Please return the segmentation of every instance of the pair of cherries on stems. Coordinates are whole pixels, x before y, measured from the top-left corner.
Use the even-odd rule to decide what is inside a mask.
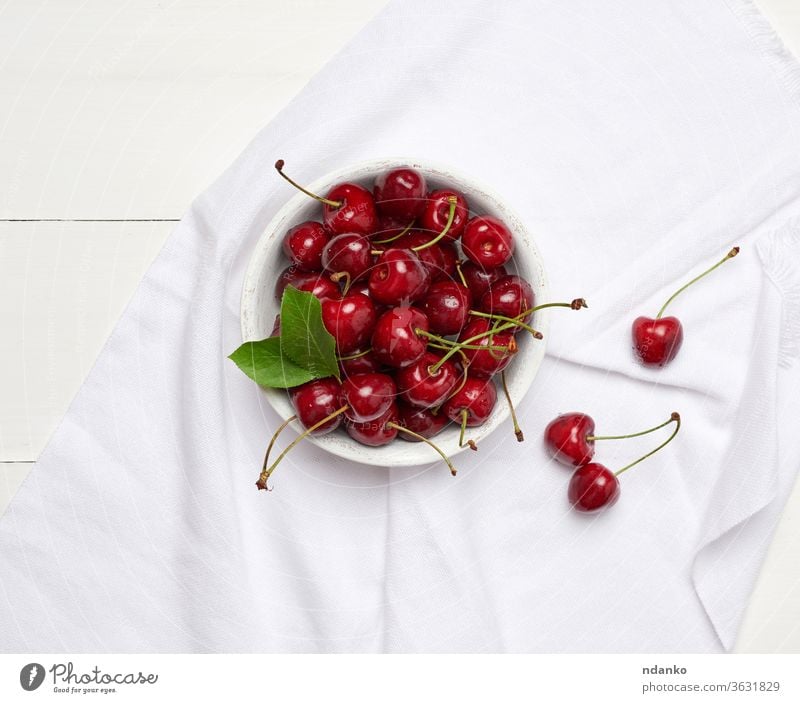
[[[568,485],[568,499],[575,509],[582,512],[591,512],[610,507],[618,500],[620,493],[619,476],[626,471],[654,454],[671,442],[680,429],[681,421],[678,412],[673,412],[668,420],[650,429],[627,435],[603,436],[595,435],[595,424],[593,419],[586,414],[573,412],[561,415],[552,421],[544,431],[545,445],[549,453],[559,462],[576,468]],[[593,462],[596,441],[625,439],[647,435],[673,423],[675,424],[672,434],[661,444],[638,459],[613,472],[602,464]]]

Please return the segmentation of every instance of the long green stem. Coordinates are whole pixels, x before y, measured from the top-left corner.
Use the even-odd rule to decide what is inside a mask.
[[[277,466],[288,453],[304,439],[310,434],[330,421],[350,409],[348,405],[345,405],[340,408],[307,429],[301,434],[289,445],[282,452],[269,468],[262,469],[259,479],[256,483],[259,489],[267,489],[267,481]]]
[[[287,176],[282,170],[285,164],[283,160],[279,159],[275,164],[275,167],[279,174],[287,181],[296,188],[308,196],[322,203],[338,209],[344,204],[343,201],[334,201],[320,196],[306,189]]]
[[[511,322],[520,327],[528,331],[537,339],[541,339],[541,333],[539,332],[529,325],[520,320],[502,315],[490,313],[486,313],[474,310],[469,310],[468,314],[479,317],[484,318],[497,320],[505,322]]]
[[[461,348],[469,348],[464,345],[469,345],[478,340],[484,337],[493,335],[499,332],[511,329],[517,326],[516,322],[514,323],[505,323],[494,329],[490,329],[472,336],[462,342],[453,343],[454,345],[432,368],[436,371],[447,360]],[[481,349],[486,349],[487,347],[480,346]]]
[[[716,269],[730,259],[736,256],[741,249],[737,246],[730,250],[726,256],[714,265],[696,277],[680,288],[666,301],[657,314],[656,319],[660,319],[668,305],[681,293],[689,287]]]
[[[524,442],[524,435],[519,425],[515,410],[507,385],[504,369],[501,373],[501,385],[506,398],[507,403],[509,407],[512,419],[514,431],[518,442]]]
[[[287,426],[293,421],[297,419],[297,415],[293,415],[286,419],[278,428],[272,436],[272,437],[267,448],[262,466],[262,474],[266,469],[268,464],[271,451],[278,437]]]
[[[414,224],[413,218],[412,220],[400,233],[388,238],[379,240],[373,240],[373,243],[378,244],[384,244],[389,243],[395,241],[403,236],[409,232],[412,228]]]
[[[529,315],[535,313],[536,311],[548,308],[561,307],[569,308],[573,310],[578,310],[589,307],[584,298],[577,298],[568,303],[548,303],[535,306],[522,312],[518,317],[523,319]]]
[[[446,455],[443,452],[440,448],[426,438],[419,434],[397,423],[391,421],[386,423],[386,427],[391,427],[406,433],[427,444],[433,448],[437,452],[438,452],[449,468],[452,476],[456,476],[457,470]]]
[[[428,332],[420,328],[416,328],[415,333],[428,339],[433,341],[441,346],[445,346],[449,349],[464,349],[483,350],[506,351],[510,351],[510,347],[497,345],[493,346],[477,345],[470,345],[452,341]],[[437,366],[436,371],[439,371]]]
[[[450,229],[455,217],[457,202],[456,196],[451,196],[447,199],[450,205],[448,219],[444,228],[436,237],[427,242],[412,248],[412,251],[417,252],[434,245],[444,237]]]
[[[677,412],[673,412],[669,422],[675,422],[676,426],[673,432],[667,440],[654,449],[638,459],[615,472],[614,476],[618,476],[621,474],[654,454],[671,442],[678,432],[681,425],[681,420],[680,416]]]
[[[635,433],[623,435],[611,436],[586,436],[586,441],[615,440],[639,437],[656,431],[664,427],[674,421],[672,417],[668,420],[654,427]]]
[[[372,351],[371,347],[363,351],[352,354],[352,355],[337,357],[337,361],[341,362],[342,361],[347,361],[356,359],[364,356],[368,354]]]

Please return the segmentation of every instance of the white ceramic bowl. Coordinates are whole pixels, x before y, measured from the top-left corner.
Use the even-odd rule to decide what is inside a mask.
[[[328,174],[308,185],[310,190],[324,195],[332,185],[344,181],[358,182],[371,190],[376,174],[398,166],[410,166],[424,173],[430,189],[451,186],[464,193],[472,214],[489,214],[501,218],[514,234],[516,247],[513,259],[505,266],[509,273],[518,273],[532,284],[537,302],[547,301],[545,269],[532,235],[502,198],[471,177],[456,173],[447,168],[416,160],[392,158],[366,162],[346,167]],[[270,335],[280,306],[274,295],[274,288],[280,272],[289,264],[281,249],[284,233],[292,226],[306,220],[321,218],[321,205],[299,192],[292,195],[290,186],[286,184],[288,201],[272,219],[254,250],[245,276],[241,304],[241,323],[243,339],[249,341],[264,339]],[[441,460],[426,443],[409,442],[399,439],[383,447],[373,448],[359,444],[340,429],[332,433],[307,439],[333,454],[358,463],[381,466],[414,466]],[[518,334],[519,350],[506,370],[507,385],[515,405],[524,396],[536,375],[544,355],[547,332],[547,317],[546,310],[536,312],[531,324],[543,333],[544,340],[533,340],[529,334]],[[509,409],[500,388],[493,414],[483,426],[468,429],[468,436],[478,442],[501,426],[513,438]],[[464,450],[458,446],[459,427],[452,423],[433,440],[450,458]],[[286,391],[279,389],[264,389],[267,401],[284,420],[294,413]]]

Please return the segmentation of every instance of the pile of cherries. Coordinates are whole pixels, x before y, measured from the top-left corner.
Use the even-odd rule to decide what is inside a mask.
[[[466,429],[483,425],[491,415],[497,401],[496,377],[508,397],[503,372],[519,348],[515,337],[521,332],[542,338],[529,324],[536,309],[531,282],[505,269],[514,254],[515,244],[511,230],[497,217],[471,213],[465,194],[452,187],[429,189],[425,176],[413,167],[394,168],[378,175],[371,190],[354,182],[338,183],[322,197],[298,185],[283,172],[283,160],[274,165],[284,179],[322,204],[321,221],[306,221],[286,231],[282,247],[291,264],[280,274],[274,293],[279,300],[288,285],[320,298],[324,325],[335,339],[342,380],[331,377],[308,382],[289,391],[298,422],[306,429],[303,436],[328,434],[341,426],[354,441],[377,448],[398,438],[427,442],[452,422],[461,426],[461,446],[478,447],[464,436]],[[270,466],[267,457],[258,485],[264,488],[276,461]],[[586,304],[580,300],[558,305],[578,309]],[[456,470],[441,451],[434,446],[454,474]],[[514,425],[519,441],[523,438],[512,410]],[[279,334],[280,322],[277,318],[273,334]]]

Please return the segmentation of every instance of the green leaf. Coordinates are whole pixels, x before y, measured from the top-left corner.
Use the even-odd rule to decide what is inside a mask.
[[[336,355],[335,340],[323,325],[321,302],[312,294],[288,286],[283,293],[281,308],[281,334],[280,341],[282,353],[300,367],[307,370],[317,378],[333,376],[339,379],[339,369]]]
[[[297,365],[282,352],[280,339],[276,337],[271,337],[263,340],[252,342],[246,342],[229,356],[244,373],[261,386],[277,388],[291,388],[307,382],[317,377],[314,373]]]

